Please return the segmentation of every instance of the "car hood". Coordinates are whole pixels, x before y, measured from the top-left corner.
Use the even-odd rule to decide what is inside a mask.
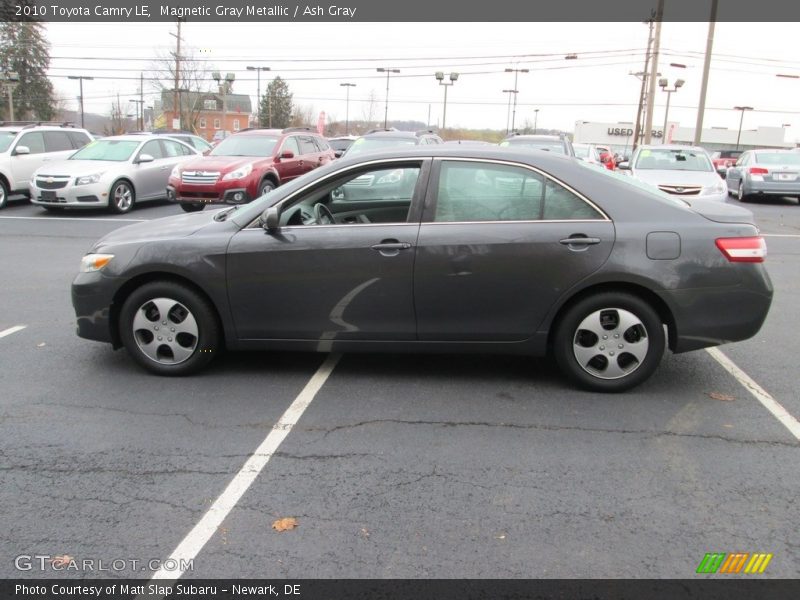
[[[151,220],[127,226],[114,230],[99,240],[91,251],[95,251],[106,246],[121,244],[138,243],[157,240],[181,238],[192,235],[209,224],[214,223],[213,217],[219,210],[195,213],[183,214]]]
[[[64,160],[48,162],[35,171],[35,175],[65,176],[76,177],[114,170],[118,170],[130,165],[126,160],[121,162],[115,161],[89,160]]]
[[[711,187],[717,184],[722,180],[716,172],[706,171],[695,171],[636,169],[632,173],[640,180],[653,185],[683,185],[692,186],[701,185],[705,187]]]
[[[226,173],[248,164],[265,159],[265,157],[220,156],[205,156],[184,162],[180,166],[182,171],[210,171]]]

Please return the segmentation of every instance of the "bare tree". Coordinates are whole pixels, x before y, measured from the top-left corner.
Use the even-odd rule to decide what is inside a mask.
[[[290,122],[290,126],[309,126],[315,129],[317,121],[317,116],[315,108],[313,105],[303,105],[297,104],[293,106],[292,117]]]
[[[116,100],[112,102],[110,114],[110,124],[105,126],[103,132],[105,136],[119,135],[125,133],[130,124],[129,119],[127,119],[120,100],[119,93],[117,93]]]
[[[216,92],[211,76],[211,68],[205,61],[198,59],[192,51],[183,51],[180,57],[178,72],[178,89],[180,120],[183,127],[195,131],[200,114],[204,107],[203,102],[205,96]],[[174,53],[162,54],[151,64],[150,77],[154,89],[160,93],[163,110],[172,111],[173,107],[175,94],[176,64]]]
[[[374,126],[374,120],[377,109],[378,102],[378,98],[374,89],[372,89],[362,107],[362,117],[366,127],[368,129]]]

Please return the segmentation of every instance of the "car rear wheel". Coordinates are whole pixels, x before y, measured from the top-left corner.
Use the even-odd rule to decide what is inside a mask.
[[[740,180],[737,191],[737,199],[741,202],[748,202],[749,198],[749,196],[745,194],[744,189],[743,181],[741,180]]]
[[[126,181],[117,181],[112,185],[109,197],[109,207],[112,212],[119,214],[127,213],[132,209],[135,202],[135,193],[131,184]]]
[[[208,301],[190,288],[174,282],[156,281],[144,285],[133,292],[124,303],[120,313],[119,328],[121,340],[133,359],[148,371],[161,375],[185,375],[197,372],[207,366],[220,350],[221,334],[214,310]]]
[[[182,210],[186,212],[196,212],[204,210],[206,204],[202,203],[180,203]]]
[[[584,389],[601,392],[621,392],[637,386],[650,377],[657,367],[664,352],[665,338],[664,328],[658,315],[649,304],[637,297],[626,293],[606,292],[583,299],[567,310],[557,324],[553,344],[554,357],[561,371]]]

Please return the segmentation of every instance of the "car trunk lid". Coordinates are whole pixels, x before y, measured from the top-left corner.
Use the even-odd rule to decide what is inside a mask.
[[[717,201],[708,200],[693,198],[681,198],[689,204],[692,210],[707,219],[711,221],[722,223],[738,223],[755,225],[753,213],[745,208]]]

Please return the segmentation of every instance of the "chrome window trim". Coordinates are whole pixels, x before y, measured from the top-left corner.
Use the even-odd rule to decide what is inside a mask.
[[[488,223],[493,222],[497,223],[550,222],[610,222],[611,220],[605,212],[598,206],[584,195],[562,181],[539,169],[530,165],[513,161],[494,159],[466,158],[455,157],[434,157],[434,162],[438,161],[463,162],[478,162],[492,164],[498,164],[507,166],[520,167],[534,172],[565,188],[590,206],[600,214],[604,218],[592,219],[570,220],[518,220],[496,221],[458,221],[448,222],[426,221],[425,224],[432,223]]]

